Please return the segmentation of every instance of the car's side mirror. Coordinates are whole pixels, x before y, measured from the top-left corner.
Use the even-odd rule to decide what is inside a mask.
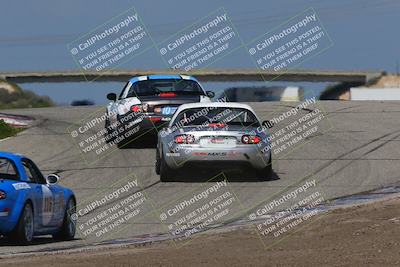
[[[262,122],[262,125],[265,127],[269,129],[273,127],[274,125],[274,123],[272,121],[266,120]]]
[[[112,101],[116,101],[117,99],[117,95],[114,93],[111,93],[107,94],[107,99]]]
[[[51,174],[47,176],[46,179],[47,183],[50,184],[54,184],[59,183],[57,182],[61,179],[60,178],[58,175],[54,174]]]
[[[214,98],[215,97],[215,93],[212,91],[206,91],[206,95],[210,98]]]

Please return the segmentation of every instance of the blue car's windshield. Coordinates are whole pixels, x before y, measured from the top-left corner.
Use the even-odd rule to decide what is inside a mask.
[[[0,179],[19,180],[18,174],[14,165],[13,162],[8,159],[4,158],[0,158]]]

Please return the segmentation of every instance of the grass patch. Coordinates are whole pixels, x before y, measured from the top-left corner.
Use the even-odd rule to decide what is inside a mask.
[[[22,131],[23,129],[16,128],[12,127],[4,122],[4,120],[0,120],[0,139],[2,139],[13,136]]]

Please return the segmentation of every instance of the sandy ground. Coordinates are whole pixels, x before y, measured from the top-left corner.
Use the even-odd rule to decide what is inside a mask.
[[[306,227],[293,233],[282,241],[268,249],[263,246],[254,230],[244,229],[211,235],[204,234],[195,238],[188,244],[178,249],[172,242],[166,242],[138,247],[131,247],[105,250],[96,252],[11,258],[0,259],[0,266],[116,266],[400,266],[400,198],[335,210],[313,218],[310,224]]]

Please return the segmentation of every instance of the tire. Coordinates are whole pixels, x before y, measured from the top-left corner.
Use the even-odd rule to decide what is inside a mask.
[[[11,235],[11,239],[18,243],[19,244],[23,245],[27,245],[32,242],[34,233],[34,216],[32,206],[30,203],[26,203],[22,211],[17,225],[14,231]]]
[[[161,182],[168,182],[173,181],[176,174],[176,171],[170,168],[165,161],[164,158],[161,158],[160,163],[160,178]]]
[[[155,167],[155,171],[157,175],[160,175],[160,171],[161,167],[160,156],[158,148],[156,151],[156,158]]]
[[[74,199],[70,198],[67,203],[66,209],[65,211],[63,223],[61,228],[59,232],[53,235],[53,238],[58,240],[69,241],[74,239],[76,231],[76,223],[71,217],[72,214],[75,214],[76,210],[76,204]]]
[[[273,173],[272,164],[272,158],[270,153],[269,162],[268,160],[268,165],[264,168],[260,170],[256,170],[257,178],[264,181],[272,179],[271,178]]]

